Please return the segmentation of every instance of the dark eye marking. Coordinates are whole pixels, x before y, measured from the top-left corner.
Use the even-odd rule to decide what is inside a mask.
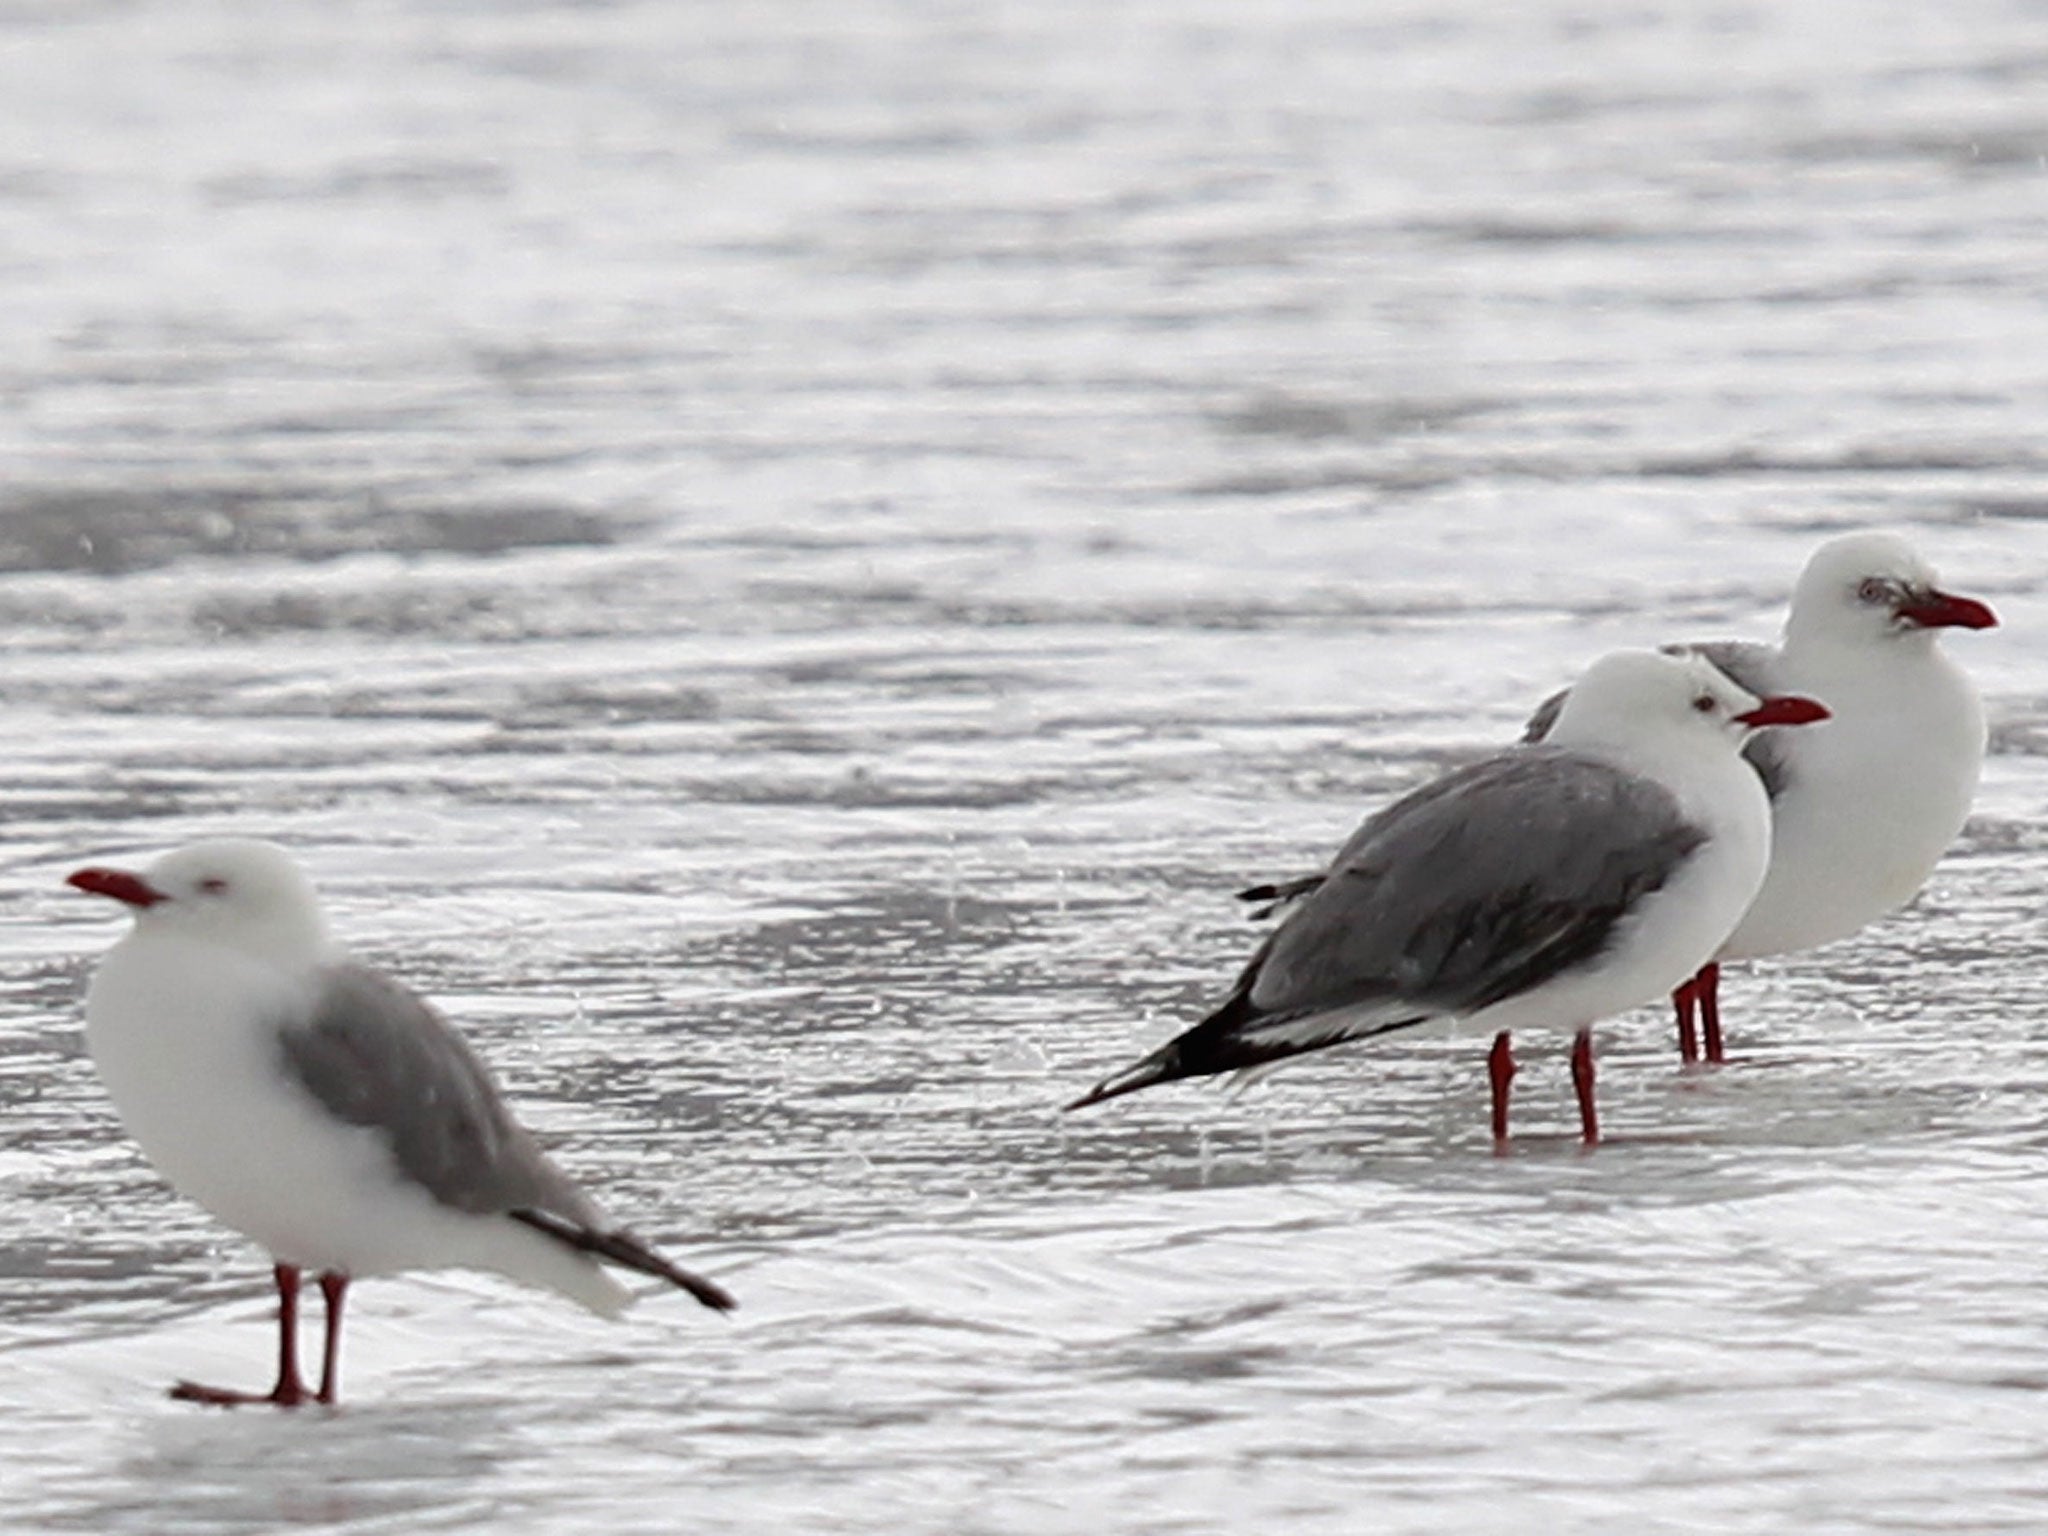
[[[1692,707],[1698,712],[1704,714],[1714,712],[1717,703],[1711,695],[1702,694],[1695,697],[1692,702]]]
[[[217,895],[225,893],[229,888],[229,882],[222,877],[215,876],[202,878],[197,884],[197,888],[200,892],[211,895]]]
[[[1856,590],[1858,599],[1867,603],[1875,603],[1887,600],[1890,595],[1890,584],[1878,577],[1868,577],[1861,581]]]

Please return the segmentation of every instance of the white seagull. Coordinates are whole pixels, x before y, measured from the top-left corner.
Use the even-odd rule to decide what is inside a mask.
[[[736,1304],[723,1289],[670,1263],[633,1235],[611,1224],[512,1117],[486,1067],[433,1008],[391,977],[352,961],[328,938],[315,890],[283,850],[264,842],[229,838],[190,844],[138,872],[92,867],[71,874],[68,884],[127,905],[135,924],[98,966],[86,999],[88,1048],[127,1129],[171,1185],[271,1252],[280,1303],[279,1375],[267,1395],[179,1383],[172,1396],[209,1404],[335,1402],[342,1306],[350,1279],[414,1268],[474,1267],[554,1290],[603,1315],[615,1315],[634,1299],[598,1261],[661,1278],[720,1311]],[[298,1372],[296,1321],[301,1271],[316,1272],[327,1308],[320,1387],[309,1393]]]
[[[1250,958],[1226,1001],[1209,1017],[1067,1106],[1076,1109],[1172,1079],[1264,1066],[1299,1053],[1440,1021],[1496,1032],[1489,1059],[1493,1137],[1506,1142],[1512,1030],[1533,1024],[1574,1029],[1572,1072],[1585,1144],[1597,1143],[1591,1025],[1670,990],[1715,953],[1762,884],[1772,833],[1765,791],[1738,751],[1756,728],[1825,719],[1827,710],[1806,697],[1750,695],[1701,657],[1623,651],[1598,660],[1573,688],[1546,746],[1508,750],[1444,775],[1369,818]]]
[[[1697,1060],[1696,1009],[1709,1062],[1725,1060],[1718,1004],[1720,962],[1802,951],[1846,938],[1915,896],[1966,820],[1987,746],[1986,723],[1977,690],[1938,643],[1943,628],[1994,628],[1997,618],[1985,603],[1941,590],[1934,570],[1900,537],[1867,531],[1830,540],[1816,549],[1795,586],[1781,643],[1713,642],[1674,647],[1705,655],[1741,686],[1757,693],[1802,693],[1825,700],[1833,719],[1821,729],[1756,738],[1745,750],[1772,799],[1774,830],[1771,861],[1761,890],[1718,952],[1673,994],[1682,1057]],[[1524,740],[1546,741],[1558,716],[1559,694],[1537,709]]]

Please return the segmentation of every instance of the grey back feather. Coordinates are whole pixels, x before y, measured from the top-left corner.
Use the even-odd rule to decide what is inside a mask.
[[[1464,1014],[1518,993],[1602,952],[1637,899],[1661,887],[1706,836],[1665,788],[1594,757],[1541,745],[1500,754],[1446,775],[1369,818],[1342,849],[1324,881],[1291,911],[1239,981],[1254,1018],[1386,1004],[1425,1014]]]
[[[1740,687],[1762,698],[1781,691],[1774,674],[1779,656],[1777,648],[1753,642],[1723,641],[1671,644],[1660,648],[1668,654],[1697,654],[1708,660]],[[1776,801],[1789,781],[1783,731],[1762,731],[1751,736],[1742,752],[1762,780],[1768,796]],[[1564,688],[1544,699],[1530,716],[1521,739],[1524,744],[1545,742],[1555,725],[1570,690]]]
[[[377,1131],[388,1144],[399,1172],[451,1208],[480,1215],[532,1209],[555,1213],[583,1225],[597,1220],[595,1208],[546,1157],[530,1134],[512,1118],[485,1066],[456,1031],[423,1000],[393,980],[363,965],[344,963],[327,968],[311,1014],[281,1030],[282,1055],[289,1074],[332,1114],[348,1123]]]

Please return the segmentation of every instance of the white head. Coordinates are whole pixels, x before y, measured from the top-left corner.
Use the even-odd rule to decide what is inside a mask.
[[[281,847],[254,839],[218,839],[193,843],[157,859],[139,874],[101,867],[81,869],[66,881],[78,889],[116,899],[131,908],[139,932],[170,934],[234,949],[258,960],[286,966],[315,963],[327,950],[327,940],[318,898],[310,882]]]
[[[1838,645],[1862,646],[1901,641],[1925,647],[1943,627],[1990,628],[1997,618],[1984,603],[1942,591],[1934,570],[1901,537],[1877,531],[1842,536],[1824,543],[1812,554],[1795,587],[1786,625],[1787,647]]]
[[[1789,696],[1761,699],[1738,686],[1704,657],[1694,652],[1622,651],[1599,658],[1573,685],[1547,741],[1563,746],[1590,745],[1634,749],[1660,739],[1694,746],[1715,741],[1732,754],[1752,730],[1768,725],[1794,725],[1827,718],[1827,710],[1811,700]]]

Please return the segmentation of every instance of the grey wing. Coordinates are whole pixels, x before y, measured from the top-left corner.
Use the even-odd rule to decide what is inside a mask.
[[[588,1224],[598,1219],[593,1205],[547,1159],[530,1134],[512,1118],[486,1068],[456,1031],[424,1001],[392,979],[364,966],[343,963],[327,970],[310,1016],[280,1032],[284,1059],[289,1073],[336,1117],[381,1133],[389,1145],[398,1169],[444,1205],[476,1215],[538,1209]]]
[[[1576,752],[1541,747],[1497,756],[1448,775],[1369,820],[1340,853],[1329,878],[1288,916],[1241,982],[1253,1016],[1293,1016],[1359,1007],[1424,1016],[1467,1013],[1523,991],[1604,950],[1617,924],[1641,897],[1663,885],[1706,836],[1663,787]]]
[[[1600,954],[1637,900],[1665,883],[1704,837],[1662,787],[1570,750],[1540,746],[1510,751],[1447,775],[1373,816],[1348,842],[1324,880],[1292,909],[1244,967],[1226,1000],[1209,1016],[1131,1066],[1105,1079],[1067,1107],[1077,1109],[1166,1081],[1264,1065],[1303,1052],[1405,1028],[1435,1017],[1468,1013],[1535,987],[1576,962]]]

